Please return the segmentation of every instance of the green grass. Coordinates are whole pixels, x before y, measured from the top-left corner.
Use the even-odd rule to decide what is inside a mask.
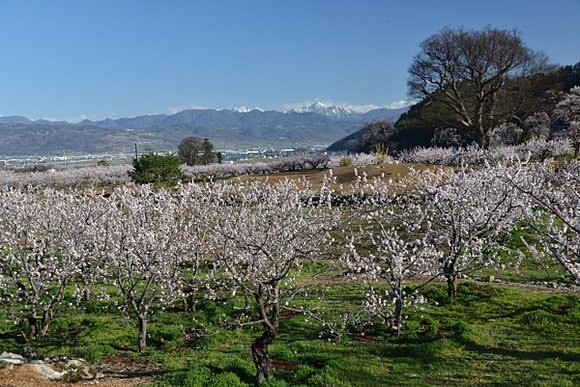
[[[446,299],[444,284],[431,284],[421,290],[431,300],[422,310],[411,313],[405,324],[405,335],[400,338],[393,337],[381,326],[358,328],[351,326],[338,343],[329,335],[319,335],[326,329],[317,320],[301,315],[287,315],[281,323],[280,334],[269,349],[276,371],[276,379],[267,385],[358,386],[403,385],[546,385],[571,386],[580,384],[580,300],[579,294],[565,295],[535,291],[514,287],[467,282],[459,285],[459,297],[450,301]],[[0,324],[0,349],[15,351],[25,346],[31,346],[42,354],[78,356],[98,364],[109,355],[123,356],[165,370],[156,383],[160,386],[196,386],[247,385],[253,382],[254,370],[249,347],[252,341],[260,332],[260,327],[226,328],[219,325],[224,315],[233,312],[233,304],[221,305],[206,301],[195,314],[175,310],[162,313],[150,325],[149,349],[143,355],[135,352],[136,333],[133,325],[118,313],[95,308],[91,312],[73,311],[58,318],[51,327],[49,337],[33,343],[24,343],[14,333],[14,325]],[[360,308],[362,288],[360,284],[347,282],[340,278],[327,278],[299,300],[301,304],[317,307],[327,321]]]
[[[432,283],[420,289],[429,301],[422,309],[410,312],[400,338],[393,337],[384,324],[356,325],[344,317],[355,318],[362,310],[363,297],[366,287],[359,281],[351,281],[342,275],[344,270],[331,259],[307,262],[297,280],[307,284],[306,292],[297,294],[294,304],[316,310],[316,317],[285,312],[278,336],[269,349],[275,369],[275,380],[268,382],[270,386],[372,386],[493,385],[572,386],[580,384],[580,294],[558,294],[552,289],[520,285],[538,281],[552,282],[561,280],[561,270],[545,269],[532,259],[524,260],[519,270],[483,271],[476,273],[475,278],[491,275],[516,284],[461,282],[458,287],[458,298],[447,299],[445,283]],[[92,301],[80,309],[63,309],[51,326],[48,337],[27,344],[20,333],[23,327],[9,323],[0,306],[0,351],[17,352],[26,346],[45,356],[62,355],[80,357],[103,367],[111,357],[121,357],[160,371],[155,384],[159,386],[221,386],[252,385],[255,372],[250,351],[251,342],[261,334],[260,326],[228,326],[226,322],[244,302],[241,298],[223,303],[205,300],[200,293],[196,312],[186,312],[178,305],[160,313],[149,325],[148,348],[142,355],[136,352],[137,332],[133,321],[126,320],[110,301]],[[518,248],[519,239],[525,232],[519,231],[510,236],[514,248]]]
[[[506,267],[502,270],[490,269],[484,269],[474,272],[472,277],[484,279],[490,275],[502,280],[517,283],[540,283],[551,282],[574,283],[573,277],[561,266],[548,257],[538,258],[532,257],[521,239],[525,239],[527,243],[533,245],[538,243],[536,236],[531,230],[526,229],[525,225],[521,225],[505,236],[504,244],[508,251],[499,251],[502,261]],[[523,254],[523,259],[514,257],[519,254]]]

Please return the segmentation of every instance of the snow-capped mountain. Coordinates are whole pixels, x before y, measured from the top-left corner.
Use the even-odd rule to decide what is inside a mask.
[[[77,123],[57,122],[42,120],[33,121],[27,118],[14,116],[0,117],[0,155],[61,154],[64,149],[80,153],[106,153],[131,151],[135,142],[146,144],[147,149],[176,150],[179,140],[192,135],[210,138],[215,145],[224,148],[237,149],[243,146],[250,148],[259,147],[274,147],[283,148],[327,144],[349,135],[359,129],[367,122],[381,119],[393,122],[408,108],[394,109],[381,108],[368,111],[358,106],[327,105],[318,102],[301,108],[294,109],[294,113],[271,110],[265,111],[258,109],[238,108],[236,112],[231,109],[187,109],[170,115],[160,114],[92,121],[87,119]]]
[[[235,112],[242,113],[248,113],[252,111],[258,111],[263,112],[264,110],[260,108],[250,108],[246,106],[242,106],[240,107],[232,108],[231,110]]]
[[[323,103],[319,101],[313,102],[315,103],[305,105],[285,111],[285,113],[315,113],[320,114],[334,118],[351,118],[360,114],[345,106],[339,105],[328,105]]]

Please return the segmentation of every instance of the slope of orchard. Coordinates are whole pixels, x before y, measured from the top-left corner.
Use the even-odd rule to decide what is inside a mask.
[[[155,385],[251,385],[260,375],[255,350],[260,338],[272,335],[261,362],[272,366],[262,374],[270,385],[386,385],[501,384],[577,385],[580,381],[580,347],[575,339],[580,333],[580,298],[574,285],[578,250],[578,203],[567,201],[578,183],[577,162],[570,170],[556,171],[550,164],[524,165],[495,169],[486,175],[487,167],[468,170],[401,164],[339,167],[328,170],[297,171],[237,179],[240,183],[186,184],[171,190],[121,185],[105,190],[14,189],[2,194],[1,348],[16,352],[28,347],[45,356],[60,355],[83,357],[106,370],[121,362],[142,373],[153,373]],[[447,237],[456,231],[469,231],[464,239]],[[565,210],[554,216],[541,203]],[[457,225],[449,213],[466,217]],[[461,253],[457,262],[449,252],[455,248]],[[349,200],[336,203],[336,194]],[[450,295],[449,280],[455,280]]]

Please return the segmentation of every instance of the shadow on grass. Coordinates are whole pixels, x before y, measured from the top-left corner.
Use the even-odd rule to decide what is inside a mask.
[[[427,341],[420,342],[412,344],[408,343],[397,343],[385,345],[383,348],[378,349],[378,354],[385,357],[402,359],[404,358],[408,358],[425,363],[430,363],[439,362],[440,356],[444,351],[458,346],[458,344],[452,340],[445,338],[440,339],[434,339]]]
[[[147,378],[151,377],[158,378],[171,373],[171,371],[161,370],[141,370],[122,372],[111,372],[107,371],[106,367],[99,367],[99,371],[103,373],[104,377],[122,380],[128,379]]]
[[[11,341],[15,343],[16,344],[20,344],[20,345],[28,343],[25,335],[23,331],[19,329],[11,331],[0,334],[0,340],[4,341]]]
[[[464,346],[465,349],[469,351],[481,354],[489,354],[494,355],[507,356],[522,360],[557,360],[570,362],[574,362],[580,364],[580,354],[576,353],[568,353],[556,351],[522,351],[511,349],[490,347],[475,343],[462,337],[456,338],[457,342]]]
[[[301,340],[319,340],[322,327],[316,324],[309,324],[300,322],[296,322],[293,320],[288,320],[283,322],[280,326],[279,333],[275,341],[277,343],[283,343],[295,341],[297,337]]]

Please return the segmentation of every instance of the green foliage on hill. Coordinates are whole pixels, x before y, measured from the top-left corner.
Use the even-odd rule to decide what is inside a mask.
[[[499,108],[512,108],[515,103],[519,106],[512,118],[512,123],[521,127],[526,119],[535,113],[542,112],[550,113],[554,108],[563,94],[569,91],[572,87],[580,85],[580,61],[574,65],[560,67],[548,73],[535,74],[517,82],[517,94],[503,94],[498,102]],[[436,129],[452,126],[456,120],[450,108],[438,101],[429,98],[425,98],[410,108],[407,112],[403,113],[395,124],[395,128],[388,140],[390,152],[394,152],[404,149],[409,149],[420,146],[425,147],[430,146]],[[383,142],[386,140],[378,137],[368,137],[367,124],[358,131],[333,143],[327,150],[332,151],[343,151],[352,153],[372,151],[376,143]],[[466,132],[464,142],[469,142],[473,140]],[[526,98],[517,98],[523,94]]]
[[[397,130],[393,124],[383,120],[377,120],[366,123],[361,130],[350,135],[332,144],[328,149],[330,151],[342,151],[346,150],[350,152],[361,153],[367,153],[374,152],[378,144],[385,149],[395,148],[396,144],[392,141]]]
[[[505,92],[498,101],[499,108],[513,107],[514,103],[519,105],[512,118],[512,123],[521,127],[525,119],[538,112],[551,112],[558,102],[561,96],[575,86],[580,84],[580,61],[572,66],[565,66],[545,74],[535,74],[523,80],[518,80],[518,88],[512,94]],[[419,146],[429,146],[436,128],[452,126],[455,121],[454,113],[442,103],[427,98],[411,107],[409,111],[403,114],[395,124],[398,130],[393,141],[399,145],[399,149],[407,149]]]

